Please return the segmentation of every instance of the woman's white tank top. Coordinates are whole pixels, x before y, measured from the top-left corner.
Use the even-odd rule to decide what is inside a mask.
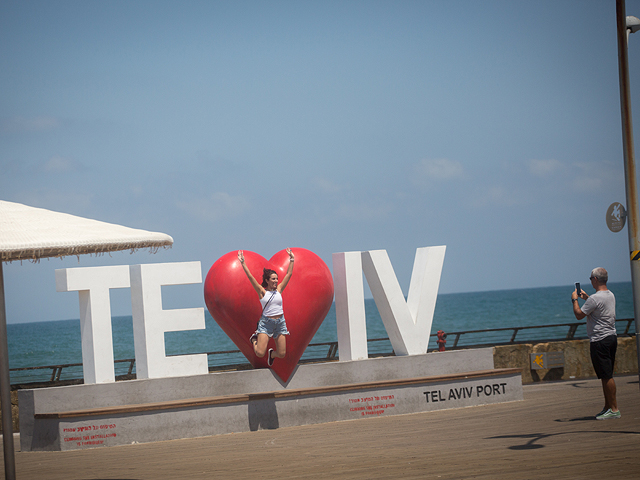
[[[274,291],[266,291],[264,297],[260,301],[263,308],[263,315],[269,317],[274,317],[278,316],[283,315],[283,306],[282,295],[276,290]]]

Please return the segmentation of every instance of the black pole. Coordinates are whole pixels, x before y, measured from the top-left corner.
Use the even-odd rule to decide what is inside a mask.
[[[2,425],[4,457],[5,477],[6,480],[15,480],[15,457],[13,437],[10,380],[6,318],[3,272],[3,263],[0,261],[0,390],[2,414]]]

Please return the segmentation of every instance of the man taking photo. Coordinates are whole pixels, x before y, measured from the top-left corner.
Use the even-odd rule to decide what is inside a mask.
[[[617,334],[615,324],[615,295],[607,288],[608,274],[604,268],[599,267],[592,270],[590,278],[591,284],[595,290],[594,294],[590,296],[581,289],[572,293],[572,299],[573,309],[576,319],[581,320],[587,317],[587,334],[590,340],[590,354],[593,366],[598,378],[601,379],[605,401],[604,409],[596,415],[596,419],[600,420],[620,418],[621,414],[617,407],[615,382],[613,378],[613,374],[617,344]],[[578,298],[585,300],[583,307],[579,306]]]

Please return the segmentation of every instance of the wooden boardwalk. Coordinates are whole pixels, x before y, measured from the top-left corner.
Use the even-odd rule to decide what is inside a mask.
[[[126,480],[187,479],[396,479],[547,479],[575,478],[586,479],[640,479],[640,389],[637,376],[616,377],[619,405],[623,415],[620,420],[596,421],[593,417],[602,407],[601,385],[597,379],[523,386],[525,401],[479,407],[269,430],[212,437],[68,452],[16,452],[17,479],[59,480],[112,479]]]

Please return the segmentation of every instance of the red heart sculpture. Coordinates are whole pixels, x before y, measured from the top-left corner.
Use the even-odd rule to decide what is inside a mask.
[[[283,293],[283,307],[287,328],[290,333],[287,337],[285,358],[281,359],[276,358],[271,368],[284,382],[288,381],[302,355],[330,309],[334,293],[332,276],[326,264],[314,253],[306,249],[292,248],[295,258],[293,274]],[[237,251],[232,251],[219,258],[210,269],[205,280],[204,289],[205,302],[212,317],[242,352],[255,369],[268,367],[266,354],[262,359],[256,356],[249,338],[254,332],[262,311],[258,295],[251,285],[237,257]],[[289,257],[285,250],[278,252],[268,261],[254,252],[244,251],[245,263],[254,277],[261,283],[263,268],[269,268],[277,272],[279,280],[284,279],[289,263]],[[275,340],[269,339],[269,348],[275,349]]]

